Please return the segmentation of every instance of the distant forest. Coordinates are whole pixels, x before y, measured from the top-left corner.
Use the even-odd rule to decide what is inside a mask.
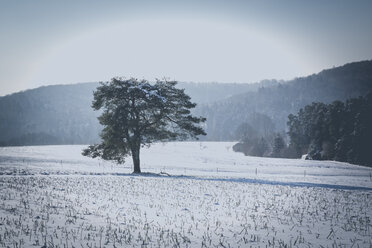
[[[178,84],[178,88],[184,88],[186,93],[198,104],[193,113],[207,118],[205,129],[208,135],[201,140],[214,141],[241,141],[247,138],[249,133],[253,133],[250,139],[260,140],[262,147],[269,147],[270,155],[283,144],[287,146],[290,142],[288,134],[288,114],[296,115],[300,109],[315,102],[329,104],[337,100],[345,103],[349,99],[364,96],[372,89],[372,61],[364,61],[347,64],[343,66],[325,70],[320,73],[287,81],[267,80],[251,84],[192,83],[182,82]],[[79,83],[81,84],[47,86],[0,97],[0,145],[35,145],[58,144],[90,144],[98,142],[101,128],[97,120],[98,113],[91,108],[93,93],[99,83]],[[258,155],[262,155],[257,148],[250,147],[248,152],[258,151]],[[292,156],[298,152],[294,150]]]
[[[331,104],[315,103],[306,106],[295,115],[290,114],[288,123],[289,129],[290,145],[295,150],[298,156],[307,153],[308,158],[319,160],[334,160],[367,165],[372,166],[371,146],[372,138],[372,91],[364,97],[354,98],[345,101],[347,102],[336,101]]]
[[[91,107],[93,96],[93,92],[99,85],[99,83],[81,83],[70,85],[55,85],[42,87],[12,94],[0,98],[0,145],[5,146],[36,145],[61,144],[89,144],[99,142],[99,134],[101,127],[97,119],[99,113],[95,112]],[[242,92],[256,91],[261,87],[271,86],[277,83],[275,80],[266,80],[259,83],[249,84],[238,84],[234,83],[230,84],[208,83],[188,83],[180,82],[177,87],[185,89],[186,93],[192,96],[192,100],[200,105],[223,100]]]
[[[225,140],[236,140],[236,129],[243,123],[250,123],[259,133],[268,133],[266,129],[271,127],[276,132],[282,133],[287,131],[287,127],[288,115],[297,113],[299,109],[314,102],[331,103],[336,100],[343,101],[365,95],[372,90],[372,61],[366,61],[347,64],[341,67],[325,70],[317,74],[284,82],[279,82],[274,85],[266,87],[261,87],[255,92],[246,92],[236,95],[225,100],[199,106],[197,112],[207,118],[207,125],[206,130],[208,134],[207,139],[220,141]]]

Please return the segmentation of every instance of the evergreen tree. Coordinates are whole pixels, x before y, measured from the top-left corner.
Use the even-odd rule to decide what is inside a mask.
[[[273,143],[273,147],[272,156],[275,157],[281,157],[281,153],[286,147],[286,145],[283,138],[280,134],[277,134],[274,138]]]
[[[100,144],[92,145],[83,151],[83,155],[93,157],[100,157],[106,160],[114,160],[119,163],[124,163],[124,158],[129,155],[132,156],[134,167],[134,173],[140,173],[140,148],[145,145],[149,145],[156,141],[164,141],[180,139],[195,138],[199,135],[205,135],[203,128],[197,125],[205,121],[205,118],[192,116],[189,111],[197,105],[191,102],[189,96],[184,93],[184,90],[175,88],[177,82],[173,81],[158,81],[153,85],[145,80],[114,78],[110,82],[102,83],[94,93],[94,98],[92,106],[95,110],[103,109],[103,113],[98,117],[99,121],[104,127],[101,135],[102,141]]]
[[[245,123],[240,124],[236,130],[235,133],[235,139],[236,139],[242,142],[249,143],[253,140],[257,138],[257,130],[255,130],[249,123],[243,122]]]
[[[372,166],[372,157],[370,153],[370,149],[372,140],[372,92],[363,97],[355,98],[347,100],[345,104],[341,102],[336,101],[331,104],[313,103],[300,110],[297,115],[290,115],[288,123],[289,129],[290,145],[296,148],[298,156],[307,152],[312,159],[324,159],[341,161]]]
[[[255,156],[263,157],[268,151],[269,147],[267,142],[262,136],[260,140],[259,138],[258,142],[255,142],[255,143],[252,150],[252,155]]]

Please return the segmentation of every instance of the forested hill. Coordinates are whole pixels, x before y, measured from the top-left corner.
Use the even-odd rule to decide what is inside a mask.
[[[230,140],[235,139],[234,132],[241,123],[248,122],[255,128],[260,128],[270,132],[272,128],[280,131],[285,129],[288,113],[296,113],[302,107],[315,101],[327,103],[337,100],[344,100],[348,98],[363,95],[372,88],[372,61],[366,61],[348,64],[344,66],[322,71],[318,74],[283,82],[285,81],[268,80],[253,84],[186,83],[180,83],[179,87],[186,91],[198,105],[195,113],[207,117],[206,130],[208,134],[206,140]],[[91,105],[93,98],[93,92],[99,83],[79,83],[81,84],[47,86],[0,97],[0,145],[30,145],[53,144],[86,144],[98,141],[101,128],[96,118],[100,114],[92,110]]]
[[[64,85],[46,86],[9,95],[0,98],[0,142],[4,145],[31,145],[54,144],[72,144],[91,143],[98,139],[98,133],[100,129],[96,118],[97,114],[90,106],[93,99],[93,91],[99,85],[96,83],[82,83],[73,85]]]
[[[368,91],[372,91],[372,61],[363,61],[347,64],[340,67],[325,70],[317,74],[305,77],[297,78],[293,80],[267,87],[262,87],[256,92],[248,92],[230,97],[229,99],[210,104],[206,104],[199,106],[197,112],[207,118],[207,138],[211,140],[234,140],[236,136],[235,131],[240,124],[247,122],[261,133],[275,131],[284,132],[289,113],[297,113],[299,109],[313,102],[317,102],[330,103],[335,100],[345,101],[347,99],[365,95]]]
[[[93,92],[99,84],[97,83],[80,83],[71,85],[59,85],[47,86],[8,95],[0,98],[0,145],[31,145],[54,144],[85,144],[97,142],[99,138],[99,132],[101,128],[97,120],[98,113],[91,108],[91,103],[93,99]],[[260,87],[273,85],[279,83],[274,80],[267,80],[259,83],[251,84],[228,84],[206,83],[179,83],[178,87],[185,88],[186,92],[199,104],[213,102],[225,99],[240,92],[257,91]]]
[[[261,87],[270,87],[284,82],[285,81],[269,80],[263,80],[258,83],[245,84],[231,83],[207,83],[179,82],[177,85],[178,88],[185,89],[185,92],[193,98],[191,99],[199,105],[207,103],[213,103],[218,101],[225,100],[235,95],[240,94],[244,92],[254,92],[258,91]]]

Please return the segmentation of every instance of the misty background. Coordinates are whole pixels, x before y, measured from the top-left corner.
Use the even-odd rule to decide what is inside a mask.
[[[291,0],[277,1],[210,1],[145,1],[47,1],[43,0],[31,1],[2,1],[0,11],[0,33],[1,37],[0,56],[0,96],[45,85],[105,81],[117,76],[144,78],[149,81],[164,77],[183,82],[194,82],[253,83],[266,79],[289,80],[317,73],[324,69],[356,61],[369,60],[372,56],[372,34],[370,30],[372,2],[367,0],[353,2],[344,0],[338,1],[295,1]]]
[[[366,95],[372,88],[372,60],[352,63],[339,67],[325,70],[317,74],[286,81],[270,80],[264,80],[258,83],[249,84],[219,83],[194,83],[180,82],[177,87],[184,88],[186,93],[198,104],[193,113],[206,117],[207,121],[205,125],[207,136],[200,139],[211,141],[235,141],[241,138],[237,132],[238,126],[248,122],[259,136],[266,137],[278,132],[286,138],[288,114],[295,114],[303,107],[314,102],[330,103],[336,100],[344,101],[348,99]],[[0,98],[0,141],[2,145],[35,145],[58,144],[89,144],[98,142],[101,128],[96,117],[101,113],[92,110],[93,92],[100,83],[97,82],[67,85],[46,86],[9,95]]]

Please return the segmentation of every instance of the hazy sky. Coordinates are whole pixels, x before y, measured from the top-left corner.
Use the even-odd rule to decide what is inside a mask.
[[[354,61],[372,59],[372,1],[313,0],[231,1],[203,1],[199,0],[179,1],[87,1],[70,0],[58,1],[26,0],[22,1],[0,0],[0,95],[6,94],[43,85],[99,81],[105,81],[115,76],[135,77],[151,80],[165,77],[181,81],[208,82],[254,82],[264,79],[289,79],[318,72],[323,69],[341,65]]]

